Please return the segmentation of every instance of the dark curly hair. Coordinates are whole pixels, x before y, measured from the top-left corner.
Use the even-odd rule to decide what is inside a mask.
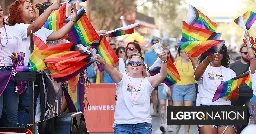
[[[28,0],[17,0],[15,1],[10,5],[8,9],[8,13],[9,13],[7,21],[8,21],[8,24],[12,26],[16,24],[23,23],[24,23],[24,21],[21,14],[22,12],[22,6],[23,6],[25,2],[31,2]],[[36,15],[36,11],[34,7],[34,6],[32,6],[33,10],[35,13]]]
[[[221,65],[228,68],[230,64],[230,59],[229,55],[228,50],[225,44],[224,43],[219,51],[219,53],[223,54],[223,57],[221,61]],[[199,63],[200,63],[209,55],[203,54],[202,54],[199,58]]]

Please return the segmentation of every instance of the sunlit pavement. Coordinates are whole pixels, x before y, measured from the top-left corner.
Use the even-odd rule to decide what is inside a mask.
[[[162,134],[162,133],[159,128],[160,128],[160,118],[158,117],[152,117],[152,121],[153,133],[151,134]],[[188,134],[199,134],[197,126],[193,125],[190,127],[190,133]],[[183,126],[180,128],[180,130],[178,134],[185,134],[185,132]],[[175,134],[171,132],[170,132],[166,132],[163,134]]]

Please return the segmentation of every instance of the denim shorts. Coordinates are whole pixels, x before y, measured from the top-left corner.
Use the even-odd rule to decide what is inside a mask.
[[[168,94],[166,92],[166,95],[163,93],[164,87],[163,85],[159,85],[158,88],[158,99],[161,100],[170,100],[173,98]]]
[[[145,123],[129,124],[114,124],[114,134],[151,134],[152,132],[152,124],[150,123],[146,123],[145,121]]]
[[[190,101],[195,101],[196,95],[196,89],[194,84],[189,84],[191,85],[173,85],[172,94],[172,96],[173,102],[177,102]]]

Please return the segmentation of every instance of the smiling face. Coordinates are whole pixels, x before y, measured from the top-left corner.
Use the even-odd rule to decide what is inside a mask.
[[[138,56],[134,56],[130,59],[129,60],[127,64],[127,69],[128,73],[139,75],[141,75],[142,77],[143,73],[142,72],[144,71],[145,67],[143,60]]]
[[[138,51],[135,46],[136,45],[131,44],[128,44],[127,48],[126,46],[126,53],[128,58],[133,54],[138,53]]]
[[[21,14],[23,19],[27,22],[34,20],[35,16],[36,18],[36,13],[32,5],[29,1],[25,1],[21,9],[22,13],[23,14]]]
[[[217,46],[217,53],[215,54],[216,56],[214,61],[212,61],[212,64],[215,66],[220,66],[221,64],[222,58],[223,60],[223,55],[225,52],[226,51],[222,48],[225,48],[221,45],[219,46]]]

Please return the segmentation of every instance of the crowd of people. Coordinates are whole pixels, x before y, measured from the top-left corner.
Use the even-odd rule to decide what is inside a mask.
[[[109,43],[119,58],[118,64],[112,66],[108,64],[98,55],[94,55],[94,59],[103,67],[104,71],[99,71],[98,66],[94,63],[86,69],[87,75],[91,83],[116,83],[116,104],[114,118],[114,133],[118,134],[123,133],[139,133],[148,134],[152,133],[152,125],[151,116],[159,116],[161,120],[160,129],[162,132],[171,131],[175,133],[179,131],[181,126],[177,125],[167,126],[166,111],[167,106],[212,106],[217,108],[219,106],[241,106],[245,105],[250,109],[255,105],[253,91],[255,87],[255,71],[256,65],[254,51],[249,43],[241,45],[240,52],[241,58],[230,65],[230,60],[228,50],[225,44],[215,46],[217,53],[206,55],[203,54],[199,57],[193,58],[179,47],[176,55],[171,54],[169,40],[154,36],[150,42],[151,49],[145,53],[138,41],[128,42],[125,46],[120,46],[114,42]],[[0,75],[12,70],[16,55],[21,52],[25,54],[24,65],[28,65],[30,54],[30,38],[27,38],[32,32],[49,45],[53,45],[58,40],[68,33],[76,21],[76,9],[72,14],[72,20],[59,30],[54,31],[43,28],[44,23],[52,12],[60,7],[59,1],[54,3],[38,16],[34,8],[30,2],[26,0],[17,0],[9,6],[7,21],[4,18],[2,7],[0,9]],[[28,106],[28,90],[21,94],[17,94],[14,80],[10,79],[8,83],[0,95],[0,117],[4,111],[6,115],[6,127],[17,127],[18,119],[19,118],[17,113],[19,103],[23,103]],[[252,79],[253,89],[244,84],[239,87],[239,97],[235,100],[226,100],[221,98],[216,101],[212,102],[212,99],[217,88],[221,83],[249,71]],[[210,134],[225,133],[229,134],[240,133],[247,126],[237,126],[225,124],[221,125],[198,125],[199,132],[203,134]],[[181,80],[169,88],[163,81],[167,75],[167,62],[169,58],[172,61],[178,70]],[[160,67],[160,73],[152,76],[147,72],[155,67]],[[156,53],[152,46],[160,44],[163,49],[160,53]],[[35,89],[35,102],[39,105],[39,89]],[[190,129],[190,125],[184,125],[185,134],[189,134]],[[40,114],[40,110],[37,110],[37,118]]]
[[[208,55],[203,54],[197,58],[193,58],[187,54],[179,47],[177,51],[177,55],[172,55],[170,52],[170,45],[167,40],[156,37],[153,37],[150,43],[151,46],[161,42],[166,54],[174,63],[179,73],[181,80],[169,88],[164,82],[156,86],[154,84],[154,89],[150,90],[152,92],[151,97],[144,105],[148,105],[149,101],[151,101],[151,112],[151,116],[159,116],[161,120],[160,129],[163,132],[172,131],[170,132],[178,133],[181,126],[177,125],[167,125],[166,120],[166,112],[167,102],[169,106],[243,106],[247,106],[250,110],[252,105],[256,105],[254,102],[250,101],[255,97],[251,88],[245,84],[242,84],[239,88],[239,97],[235,100],[228,100],[220,98],[220,99],[212,103],[212,99],[216,90],[220,83],[226,81],[249,71],[253,74],[255,69],[254,53],[249,44],[242,44],[240,49],[241,59],[238,60],[231,64],[230,65],[230,60],[227,46],[225,44],[216,46],[218,51],[216,54]],[[144,69],[149,70],[156,66],[161,66],[161,59],[152,48],[144,53],[142,53],[139,45],[136,42],[128,43],[126,48],[115,46],[117,45],[112,44],[113,48],[119,56],[119,64],[121,67],[117,65],[109,70],[107,68],[105,73],[111,74],[107,76],[103,75],[103,79],[110,76],[113,80],[117,76],[112,76],[110,70],[117,70],[123,73],[128,73],[128,76],[132,76],[129,70],[132,65],[132,69],[140,71],[142,66],[145,66]],[[240,133],[247,125],[243,126],[227,125],[200,125],[198,126],[200,133],[226,133],[230,134],[235,133]],[[131,128],[136,126],[129,125],[124,127],[122,124],[134,124],[128,121],[129,122],[115,122],[115,132],[125,132],[129,133],[136,132],[131,130]],[[144,56],[145,61],[143,59],[136,61],[141,64],[131,64],[129,57],[133,57],[132,53],[142,56]],[[120,78],[118,82],[114,80],[110,83],[117,83],[117,95],[122,97],[121,101],[127,98],[120,93],[119,88],[123,90],[127,88],[125,87],[119,86]],[[119,101],[117,98],[117,108],[115,114],[115,120],[119,120]],[[136,113],[134,110],[129,112],[134,113],[133,117],[137,119],[143,113]],[[190,125],[184,125],[184,131],[188,134],[190,129]],[[141,127],[138,123],[144,123],[145,119],[139,118],[141,122],[134,123]],[[142,73],[142,77],[149,77]],[[126,80],[123,75],[121,81]],[[126,101],[126,108],[130,108]],[[139,83],[137,86],[132,86],[140,88]],[[144,126],[147,128],[148,124]],[[119,55],[123,53],[125,55]],[[249,116],[252,113],[248,113]],[[128,128],[124,130],[127,126]],[[148,111],[147,114],[149,116]]]

